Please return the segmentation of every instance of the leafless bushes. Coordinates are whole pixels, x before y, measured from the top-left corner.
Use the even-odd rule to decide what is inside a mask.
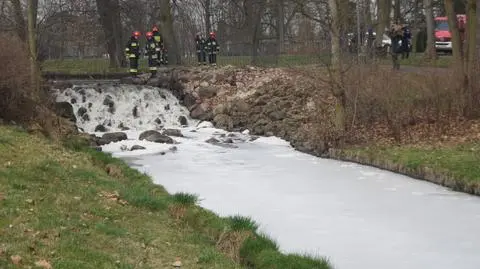
[[[8,36],[0,35],[0,64],[0,118],[8,122],[14,122],[22,125],[33,131],[39,131],[51,137],[59,137],[75,130],[72,124],[68,123],[68,121],[58,117],[55,114],[50,108],[53,107],[49,96],[45,89],[37,90],[32,84],[30,68],[30,62],[28,52],[22,41],[11,35]]]
[[[33,89],[30,78],[30,67],[27,49],[22,45],[23,43],[14,36],[2,36],[0,38],[0,57],[1,61],[0,70],[0,90],[1,94],[0,103],[0,118],[9,121],[27,122],[32,120],[35,115],[35,100],[38,95]]]
[[[344,74],[344,82],[347,99],[347,116],[348,128],[352,138],[360,140],[368,140],[386,138],[392,138],[397,142],[404,142],[408,140],[431,138],[440,135],[448,134],[459,122],[464,120],[465,108],[471,97],[463,90],[462,78],[459,78],[448,69],[405,68],[405,70],[400,72],[376,66],[355,67]]]

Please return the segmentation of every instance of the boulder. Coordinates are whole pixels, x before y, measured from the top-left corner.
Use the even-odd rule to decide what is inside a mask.
[[[77,113],[80,117],[84,117],[82,116],[87,113],[88,110],[84,107],[80,107],[77,112]]]
[[[58,116],[68,119],[73,122],[75,123],[77,121],[72,105],[68,102],[57,102],[55,105],[55,111]]]
[[[140,134],[139,139],[140,140],[144,140],[157,143],[174,144],[175,142],[173,139],[168,136],[162,134],[157,131],[153,130],[148,130],[150,131],[146,131]]]
[[[94,130],[96,132],[106,132],[107,130],[105,126],[101,124],[100,124],[96,126]]]
[[[213,118],[213,113],[209,109],[205,108],[205,105],[201,104],[197,104],[192,110],[190,113],[190,116],[195,119],[198,119],[204,121],[211,121]]]
[[[127,140],[128,138],[126,134],[122,132],[115,132],[111,133],[107,133],[102,136],[101,139],[105,141],[108,141],[108,143],[115,142],[124,141],[122,140]]]
[[[225,114],[220,114],[216,115],[213,121],[215,125],[215,127],[222,129],[231,130],[233,127],[233,122],[230,116],[229,116]]]
[[[184,137],[184,136],[181,132],[181,130],[177,129],[166,129],[161,133],[164,135],[169,136],[180,137]]]
[[[179,116],[178,120],[180,124],[180,125],[185,126],[189,125],[188,124],[187,118],[184,116]]]
[[[200,86],[200,87],[198,90],[199,97],[202,99],[206,99],[211,98],[217,95],[217,91],[218,91],[216,87],[212,86]]]
[[[135,145],[131,147],[130,151],[141,150],[145,150],[146,148],[142,146],[138,145]]]

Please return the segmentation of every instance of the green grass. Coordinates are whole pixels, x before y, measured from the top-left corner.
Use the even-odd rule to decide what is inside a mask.
[[[56,269],[109,268],[170,268],[176,257],[181,257],[183,268],[228,269],[252,265],[257,269],[286,268],[304,269],[317,268],[326,269],[332,267],[322,259],[280,254],[275,242],[256,233],[256,224],[249,219],[237,216],[222,218],[196,205],[198,199],[196,195],[181,193],[169,195],[162,186],[154,185],[148,176],[128,167],[125,163],[106,154],[85,147],[86,143],[83,139],[75,138],[68,139],[61,143],[50,141],[42,137],[30,135],[20,130],[0,125],[0,224],[0,268],[17,268],[10,260],[11,255],[20,255],[23,268],[34,268],[35,261],[46,260]],[[252,234],[241,242],[240,260],[234,261],[217,244],[221,235],[231,230],[250,230]],[[175,218],[172,212],[179,213],[180,219]]]
[[[72,75],[87,74],[122,74],[128,72],[128,68],[110,68],[108,59],[94,58],[92,59],[76,59],[54,60],[48,60],[42,63],[42,70],[45,72],[53,72]],[[309,54],[305,55],[292,55],[270,56],[259,56],[256,65],[268,67],[290,67],[317,64],[323,65],[329,62],[329,56],[318,54]],[[451,56],[440,56],[435,63],[423,61],[423,54],[411,54],[409,59],[401,60],[401,65],[408,66],[412,66],[425,67],[429,66],[440,67],[448,67],[451,62]],[[229,65],[238,66],[245,66],[251,64],[251,56],[225,56],[219,55],[217,63],[221,66]],[[140,72],[148,72],[148,65],[146,59],[140,59]],[[185,58],[182,63],[186,66],[191,66],[197,64],[196,58]],[[387,58],[380,62],[385,65],[390,65],[390,60]]]
[[[457,180],[466,183],[480,184],[480,142],[475,143],[463,143],[455,146],[433,147],[395,146],[383,147],[370,147],[349,149],[350,153],[356,153],[370,158],[388,160],[413,170],[423,167],[427,167],[450,175]]]

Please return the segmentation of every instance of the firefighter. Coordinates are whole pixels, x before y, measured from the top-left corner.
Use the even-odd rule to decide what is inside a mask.
[[[164,44],[163,37],[159,31],[159,29],[157,26],[153,26],[152,30],[153,36],[154,39],[157,44],[156,50],[157,54],[158,61],[158,65],[163,64],[165,65],[169,63],[168,62],[166,55],[167,52],[165,47]]]
[[[198,65],[206,65],[206,40],[204,36],[205,35],[200,35],[200,33],[198,33],[195,38],[197,55],[198,59]]]
[[[209,37],[207,41],[206,50],[208,54],[209,60],[209,64],[216,66],[217,64],[217,54],[219,51],[220,47],[217,40],[216,41],[216,36],[215,32],[210,32]]]
[[[134,31],[131,36],[126,46],[125,51],[130,63],[130,67],[129,71],[132,76],[136,76],[138,73],[138,63],[140,55],[140,45],[139,38],[142,34],[138,31]]]
[[[149,69],[152,75],[154,75],[157,73],[158,65],[158,57],[156,49],[157,48],[157,44],[154,39],[153,37],[153,33],[151,32],[147,32],[146,35],[146,43],[145,50],[146,54],[148,57],[148,61]]]

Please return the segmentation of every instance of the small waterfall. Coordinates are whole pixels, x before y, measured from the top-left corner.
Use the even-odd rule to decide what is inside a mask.
[[[131,130],[140,131],[152,129],[171,128],[197,124],[197,121],[190,118],[188,110],[179,104],[178,100],[167,90],[148,86],[118,85],[76,85],[71,88],[63,90],[56,90],[56,102],[68,102],[72,105],[77,121],[77,126],[87,133],[100,132],[107,132]]]

